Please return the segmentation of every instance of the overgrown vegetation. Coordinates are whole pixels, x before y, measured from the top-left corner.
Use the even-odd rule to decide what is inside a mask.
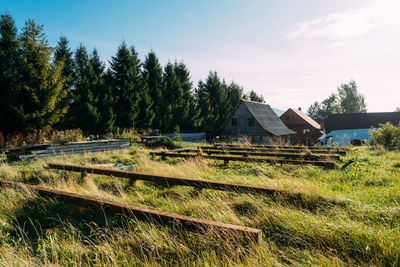
[[[21,133],[13,135],[14,134],[10,134],[4,137],[1,131],[0,133],[0,148],[12,147],[16,147],[35,144],[41,144],[47,142],[56,142],[60,143],[86,141],[89,138],[83,134],[82,130],[78,129],[71,129],[62,131],[52,130],[45,130],[43,129],[38,131],[34,130],[32,133],[22,134]]]
[[[57,171],[49,171],[42,168],[43,159],[27,163],[1,164],[0,177],[87,195],[152,209],[258,228],[263,230],[263,240],[260,246],[253,246],[219,236],[204,235],[132,220],[121,220],[109,214],[96,214],[88,210],[54,200],[47,201],[31,193],[16,191],[10,188],[0,188],[0,265],[111,265],[243,265],[248,266],[275,265],[364,265],[395,266],[399,264],[400,254],[399,216],[400,182],[399,153],[364,146],[355,148],[341,161],[351,158],[356,161],[345,170],[324,170],[318,167],[306,166],[272,166],[267,164],[245,163],[231,163],[227,165],[217,162],[195,159],[183,161],[177,159],[151,160],[148,154],[150,150],[137,146],[129,151],[120,151],[48,159],[53,162],[81,164],[99,164],[110,167],[109,163],[135,164],[135,170],[141,172],[265,186],[302,193],[302,198],[273,197],[206,190],[200,195],[193,194],[193,188],[179,186],[166,187],[138,180],[132,188],[127,181],[109,177],[90,175],[85,183],[80,183],[80,174]],[[335,200],[335,202],[323,202],[318,196]]]
[[[372,141],[372,144],[376,145],[380,145],[386,148],[387,149],[400,149],[400,124],[396,126],[391,124],[392,123],[387,122],[386,124],[380,124],[380,128],[378,129],[371,129],[370,132],[371,137]]]

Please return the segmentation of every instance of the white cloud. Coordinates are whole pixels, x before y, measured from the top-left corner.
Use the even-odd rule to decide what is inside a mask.
[[[288,39],[293,39],[303,37],[308,39],[325,38],[332,40],[345,40],[351,38],[358,37],[371,32],[384,24],[398,24],[399,18],[397,12],[400,8],[400,1],[396,0],[378,0],[371,5],[355,10],[350,10],[342,12],[333,13],[326,16],[303,22],[295,25],[295,30],[287,35]]]

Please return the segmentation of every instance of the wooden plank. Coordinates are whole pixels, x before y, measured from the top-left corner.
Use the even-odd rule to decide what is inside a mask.
[[[228,147],[241,147],[260,148],[267,148],[286,149],[284,148],[291,149],[297,149],[301,150],[303,149],[314,150],[318,150],[337,151],[346,151],[346,149],[345,148],[337,147],[324,147],[304,146],[298,146],[278,145],[251,145],[245,146],[247,145],[229,144],[216,144],[213,146]]]
[[[199,189],[209,189],[225,191],[238,192],[255,193],[267,195],[296,195],[289,191],[279,190],[265,187],[244,185],[240,184],[217,182],[212,181],[188,178],[184,178],[161,175],[146,174],[137,172],[109,169],[66,164],[50,163],[43,164],[44,168],[85,173],[118,177],[123,178],[127,178],[133,180],[142,180],[154,182],[170,186],[176,185],[189,186]]]
[[[204,219],[200,219],[181,215],[142,208],[120,203],[104,200],[68,192],[45,188],[37,186],[29,185],[0,178],[0,186],[9,186],[25,190],[27,189],[36,191],[41,197],[48,198],[55,198],[65,202],[99,211],[105,209],[118,215],[122,215],[137,219],[154,223],[170,225],[177,227],[181,227],[186,230],[202,232],[207,229],[211,229],[231,234],[240,237],[245,237],[256,243],[259,243],[261,239],[261,230],[259,229],[235,225],[218,222]]]
[[[282,152],[289,153],[300,153],[303,151],[298,149],[278,148],[266,148],[246,147],[235,147],[207,146],[198,146],[198,148],[205,149],[225,150],[234,151],[256,151],[260,152],[267,151]],[[321,150],[317,150],[313,149],[315,150],[309,150],[311,153],[326,154],[333,154],[346,155],[347,151],[335,151]],[[308,150],[304,150],[303,150],[304,152]]]
[[[303,165],[309,165],[320,166],[331,169],[335,168],[335,163],[332,161],[322,161],[300,160],[282,159],[270,158],[266,158],[244,157],[224,156],[212,155],[185,154],[179,153],[157,152],[150,152],[151,155],[156,156],[173,157],[190,158],[201,157],[206,159],[223,160],[226,164],[230,161],[235,161],[256,162],[260,162],[274,164],[280,164]]]
[[[176,149],[169,150],[166,152],[179,152],[177,153],[182,152],[186,152],[191,151],[194,149],[192,148],[180,148]]]
[[[310,154],[312,155],[304,154],[300,154],[301,151],[294,153],[290,153],[271,151],[257,152],[259,151],[239,151],[233,150],[226,149],[228,150],[216,149],[194,149],[190,151],[194,153],[201,151],[206,154],[223,154],[249,156],[271,156],[287,158],[293,159],[322,160],[330,159],[335,160],[340,160],[340,155],[332,154]],[[173,151],[166,151],[169,152],[175,152]]]
[[[35,145],[30,145],[26,146],[11,148],[7,148],[0,150],[6,152],[6,154],[13,155],[20,155],[33,150],[42,149],[46,149],[51,144],[33,144]]]

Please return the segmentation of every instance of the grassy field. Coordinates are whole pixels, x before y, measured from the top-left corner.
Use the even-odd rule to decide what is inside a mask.
[[[42,168],[43,160],[0,165],[0,177],[67,191],[152,209],[262,229],[263,236],[261,244],[257,246],[213,234],[205,235],[139,221],[124,219],[106,213],[100,214],[66,203],[37,197],[34,192],[22,192],[7,188],[0,188],[0,266],[15,265],[25,266],[46,265],[111,265],[188,265],[215,266],[244,265],[248,266],[273,265],[363,265],[396,266],[400,264],[400,153],[375,150],[365,147],[354,148],[347,156],[343,157],[341,165],[351,157],[356,161],[345,170],[326,170],[320,167],[283,165],[273,166],[267,164],[234,162],[224,165],[220,162],[197,159],[183,161],[179,159],[153,160],[148,155],[149,150],[135,145],[130,151],[80,155],[68,157],[50,158],[50,162],[68,163],[103,166],[108,163],[136,164],[133,170],[148,173],[161,174],[265,186],[302,193],[304,197],[298,198],[273,197],[208,190],[197,196],[190,187],[165,187],[138,180],[133,187],[121,179],[109,177],[92,175],[84,182],[80,182],[80,174],[46,170]],[[320,197],[335,200],[322,202]]]

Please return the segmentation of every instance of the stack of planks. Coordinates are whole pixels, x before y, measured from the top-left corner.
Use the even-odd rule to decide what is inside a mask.
[[[71,142],[63,144],[59,143],[52,143],[44,145],[36,150],[37,149],[33,149],[25,150],[23,147],[18,150],[14,150],[9,153],[6,152],[8,158],[12,159],[23,160],[23,161],[32,159],[37,158],[42,158],[63,155],[82,154],[86,152],[92,153],[109,151],[125,149],[129,149],[130,145],[130,139],[113,139],[111,140],[100,140],[96,141],[76,142]]]

